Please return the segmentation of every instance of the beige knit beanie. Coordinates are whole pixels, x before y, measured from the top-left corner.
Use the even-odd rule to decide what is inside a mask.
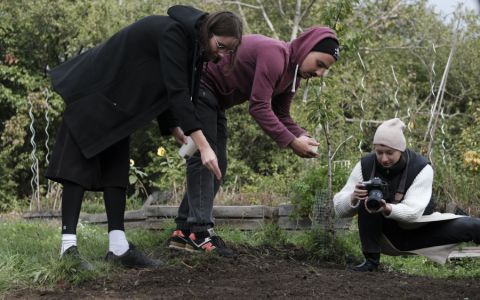
[[[381,144],[400,151],[404,152],[406,148],[406,142],[405,138],[403,134],[403,129],[405,128],[405,124],[398,118],[394,118],[383,122],[377,129],[373,140],[373,144]]]

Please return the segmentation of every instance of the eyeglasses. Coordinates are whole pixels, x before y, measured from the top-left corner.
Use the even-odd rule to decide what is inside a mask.
[[[228,47],[222,43],[219,42],[215,36],[214,34],[213,37],[216,43],[217,50],[220,52],[233,53],[234,53],[234,50],[226,48]]]

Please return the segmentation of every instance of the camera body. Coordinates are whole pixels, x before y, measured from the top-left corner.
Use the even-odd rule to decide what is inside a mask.
[[[374,178],[368,181],[363,181],[362,183],[364,187],[368,192],[368,197],[366,203],[367,208],[373,211],[378,210],[382,205],[382,199],[384,198],[384,194],[388,194],[388,184],[378,177],[374,177]]]

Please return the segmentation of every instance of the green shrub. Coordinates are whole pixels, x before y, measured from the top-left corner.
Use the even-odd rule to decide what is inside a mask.
[[[358,260],[361,256],[361,255],[357,231],[337,232],[339,233],[334,234],[327,232],[320,227],[316,227],[311,230],[305,232],[305,234],[300,243],[305,250],[309,259],[314,261],[331,262],[345,265],[350,264]]]
[[[480,216],[480,209],[478,205],[480,201],[480,176],[476,170],[470,170],[462,164],[462,159],[460,156],[458,159],[454,159],[453,162],[449,160],[444,164],[438,158],[434,168],[435,170],[434,185],[433,189],[438,210],[444,211],[449,203],[454,203],[471,216]]]
[[[327,190],[327,184],[328,180],[327,175],[327,166],[321,165],[317,165],[308,168],[297,178],[291,183],[290,194],[291,201],[295,206],[294,217],[311,217],[316,202],[320,195],[325,195]],[[346,182],[351,170],[344,168],[337,168],[333,174],[332,187],[332,194],[340,190]],[[331,199],[322,199],[322,201],[331,201]]]

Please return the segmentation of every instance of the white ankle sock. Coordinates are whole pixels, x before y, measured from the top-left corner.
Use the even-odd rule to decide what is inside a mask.
[[[64,255],[62,254],[68,249],[73,246],[77,246],[77,241],[76,234],[62,234],[62,238],[61,249],[60,255]]]
[[[109,251],[113,252],[114,254],[118,256],[123,255],[128,249],[129,251],[129,245],[124,231],[118,230],[113,230],[109,232]]]

